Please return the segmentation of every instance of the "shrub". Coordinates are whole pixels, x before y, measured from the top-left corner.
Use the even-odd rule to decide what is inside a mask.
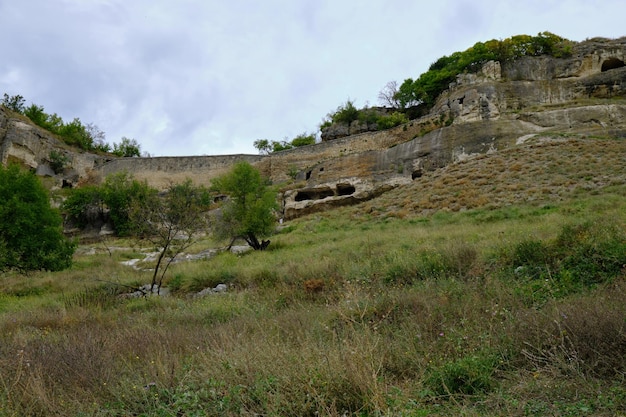
[[[114,143],[112,153],[117,156],[122,157],[141,157],[140,145],[135,139],[131,139],[123,137],[120,144]]]
[[[18,113],[23,114],[25,109],[23,96],[19,95],[10,96],[5,92],[2,102],[0,104],[13,111]]]
[[[16,269],[21,270],[47,270],[56,271],[65,269],[71,266],[73,253],[76,245],[64,237],[62,231],[62,219],[57,210],[53,209],[50,205],[48,194],[38,178],[32,172],[22,171],[15,164],[5,168],[0,165],[0,231],[0,270]]]
[[[407,78],[400,86],[394,97],[403,109],[424,103],[428,106],[432,106],[439,95],[448,88],[450,83],[454,82],[458,74],[465,72],[477,72],[486,61],[495,60],[503,62],[511,61],[524,56],[551,55],[557,57],[564,57],[571,53],[571,41],[549,32],[542,32],[536,36],[520,35],[502,40],[492,40],[484,43],[479,42],[462,52],[456,52],[448,56],[441,57],[430,66],[428,71],[420,75],[418,79]]]
[[[574,280],[586,285],[604,282],[618,275],[626,263],[626,233],[623,228],[615,224],[598,222],[591,222],[580,225],[564,227],[557,239],[555,245],[556,252],[561,260],[561,274],[569,273]]]
[[[125,171],[108,176],[103,185],[97,186],[90,185],[78,188],[72,189],[62,206],[68,220],[83,228],[95,220],[100,221],[104,219],[105,210],[107,211],[113,227],[119,236],[129,236],[137,229],[130,218],[130,212],[132,204],[143,201],[157,192],[144,182],[137,181]]]
[[[62,209],[68,222],[80,228],[84,228],[96,218],[103,218],[104,212],[104,205],[101,188],[93,185],[88,185],[78,188],[72,190],[62,204]]]
[[[69,160],[67,156],[56,150],[52,150],[49,155],[50,165],[55,174],[59,174],[63,172]]]
[[[547,243],[535,240],[522,241],[515,246],[509,264],[515,267],[523,266],[525,275],[534,278],[538,278],[545,274],[550,273],[562,281],[571,280],[588,286],[609,280],[618,275],[626,264],[626,234],[621,226],[601,221],[596,221],[578,225],[565,225],[555,240]]]
[[[448,362],[438,367],[431,369],[427,374],[425,381],[426,387],[436,395],[441,396],[446,396],[458,394],[469,395],[474,395],[488,392],[494,387],[495,383],[493,375],[497,368],[499,361],[497,355],[487,353],[477,354],[478,355],[467,356],[457,360]]]
[[[358,120],[359,116],[359,110],[354,106],[354,102],[348,99],[345,104],[339,106],[335,112],[329,115],[332,123],[344,123],[349,125],[354,121]]]
[[[388,116],[382,116],[377,119],[376,122],[379,130],[383,130],[391,128],[408,122],[408,118],[405,114],[398,112],[394,112]]]

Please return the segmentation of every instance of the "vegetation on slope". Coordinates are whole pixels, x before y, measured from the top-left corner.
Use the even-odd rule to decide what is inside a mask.
[[[141,155],[139,143],[134,139],[123,137],[119,143],[114,143],[113,146],[105,142],[105,133],[92,123],[83,124],[79,118],[75,118],[70,122],[64,122],[62,118],[55,113],[51,114],[46,113],[44,107],[33,103],[29,107],[25,106],[25,99],[20,95],[9,96],[6,92],[0,103],[3,107],[26,117],[36,125],[56,135],[66,144],[87,151],[92,151],[111,153],[119,157],[138,157]],[[59,163],[58,157],[52,157],[53,162]]]
[[[617,415],[626,412],[626,305],[626,211],[623,140],[580,139],[516,147],[427,174],[414,183],[367,203],[302,218],[286,224],[267,250],[238,255],[225,252],[209,260],[174,264],[168,285],[175,293],[172,298],[120,298],[124,286],[145,282],[147,273],[119,264],[143,251],[132,241],[115,241],[116,252],[99,245],[82,248],[72,269],[64,273],[7,274],[0,283],[0,415],[189,415],[451,415],[562,416]],[[225,282],[231,287],[227,293],[194,299],[189,294]],[[585,159],[586,166],[569,160],[574,156]],[[476,186],[476,196],[460,194]]]
[[[442,92],[448,88],[450,83],[456,80],[457,75],[465,72],[476,73],[488,61],[508,62],[526,56],[550,55],[556,57],[565,57],[570,55],[573,42],[549,32],[541,32],[537,36],[519,35],[502,40],[493,40],[485,42],[478,42],[473,46],[464,51],[441,57],[430,66],[428,71],[422,74],[416,79],[408,78],[401,84],[393,98],[402,109],[423,104],[430,108]]]

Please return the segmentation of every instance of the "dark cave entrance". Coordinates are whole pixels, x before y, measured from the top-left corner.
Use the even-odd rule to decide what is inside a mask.
[[[624,67],[625,65],[624,61],[621,60],[617,58],[609,58],[603,62],[601,68],[601,72],[603,72],[614,69]]]
[[[317,200],[322,199],[329,197],[334,196],[333,190],[328,187],[313,189],[306,190],[302,190],[298,191],[295,197],[295,201]]]
[[[354,186],[350,184],[337,184],[337,192],[338,196],[345,196],[352,195],[356,190]]]

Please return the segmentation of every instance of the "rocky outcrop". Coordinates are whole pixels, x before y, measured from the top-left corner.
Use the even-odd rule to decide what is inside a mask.
[[[78,151],[67,146],[51,133],[33,124],[27,119],[0,106],[0,162],[5,165],[15,163],[36,171],[38,175],[53,178],[58,187],[75,186],[81,178],[85,178],[98,167],[111,158]],[[54,164],[60,160],[63,161],[63,166],[59,167]]]
[[[371,126],[351,125],[339,132],[326,132],[326,138],[335,135],[333,140],[268,155],[231,155],[227,156],[112,159],[71,151],[49,134],[0,108],[0,157],[3,164],[13,159],[46,175],[53,175],[49,153],[56,148],[69,158],[68,169],[54,178],[71,183],[92,172],[102,177],[125,169],[158,188],[187,177],[205,185],[240,160],[247,160],[275,183],[283,185],[282,216],[287,219],[300,215],[369,199],[421,176],[424,172],[475,156],[524,143],[527,138],[540,134],[544,136],[591,135],[611,137],[626,137],[626,37],[615,40],[594,39],[574,45],[570,58],[528,57],[505,63],[489,62],[476,74],[461,74],[438,99],[429,114],[389,130],[368,132]]]
[[[511,63],[487,62],[477,74],[461,74],[439,98],[429,115],[403,126],[403,130],[415,131],[415,126],[421,126],[418,133],[408,141],[394,143],[387,148],[348,153],[331,160],[325,160],[307,168],[305,175],[300,174],[298,178],[306,180],[306,186],[284,193],[284,216],[289,218],[317,210],[365,200],[420,176],[424,172],[475,156],[523,143],[528,138],[540,133],[546,135],[594,135],[626,138],[626,68],[624,64],[626,52],[626,37],[614,41],[597,39],[577,44],[570,58],[555,58],[546,56],[521,58]],[[354,138],[355,141],[365,141],[376,136],[372,134]],[[351,194],[341,193],[342,189],[354,190]],[[397,128],[388,133],[393,136]]]

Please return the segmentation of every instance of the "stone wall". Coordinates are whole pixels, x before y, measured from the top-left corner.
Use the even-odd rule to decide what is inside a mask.
[[[194,183],[208,185],[211,179],[225,173],[237,162],[246,161],[259,167],[263,175],[269,175],[269,169],[264,162],[266,157],[258,155],[241,155],[209,156],[165,157],[135,158],[118,158],[98,167],[97,172],[102,179],[113,173],[124,171],[131,173],[136,179],[145,180],[152,186],[161,189],[165,189],[172,183],[179,183],[190,177]]]
[[[49,153],[53,149],[59,150],[70,159],[72,169],[63,174],[63,181],[91,176],[101,179],[114,172],[126,171],[160,189],[189,178],[198,184],[208,185],[213,178],[224,173],[238,161],[248,161],[259,169],[262,174],[283,187],[283,216],[287,218],[333,206],[348,204],[370,198],[419,176],[424,172],[480,154],[512,146],[533,135],[578,134],[626,137],[626,37],[613,41],[598,39],[576,45],[571,58],[527,57],[503,64],[488,62],[478,74],[461,74],[448,90],[441,94],[429,115],[386,131],[369,132],[266,155],[242,155],[140,158],[108,158],[69,150],[51,135],[17,116],[0,108],[0,157],[3,164],[11,159],[50,175]]]

